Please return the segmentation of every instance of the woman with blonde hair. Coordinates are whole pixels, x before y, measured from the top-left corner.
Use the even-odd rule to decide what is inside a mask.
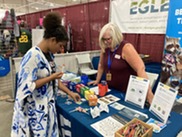
[[[110,88],[116,89],[123,92],[126,92],[129,79],[130,75],[135,75],[139,77],[147,78],[148,79],[147,75],[145,71],[145,66],[142,60],[132,44],[128,42],[123,39],[123,36],[119,28],[116,24],[112,23],[108,23],[102,27],[99,37],[99,43],[101,50],[97,76],[96,80],[94,81],[89,82],[89,86],[91,84],[95,85],[99,83],[104,72],[106,76],[106,80]],[[148,102],[151,104],[153,98],[153,94],[151,88],[149,87],[147,98]]]

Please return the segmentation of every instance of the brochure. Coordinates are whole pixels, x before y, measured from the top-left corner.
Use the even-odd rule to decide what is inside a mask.
[[[131,75],[130,76],[130,77],[128,85],[126,94],[125,99],[125,101],[133,104],[140,107],[140,108],[144,108],[145,100],[146,100],[146,96],[148,91],[149,83],[150,83],[148,79],[146,79],[138,77]]]
[[[159,133],[162,129],[166,127],[167,125],[163,123],[152,118],[150,118],[146,123],[152,126],[153,127],[153,131],[156,133]]]
[[[120,110],[124,108],[125,106],[117,102],[115,102],[110,105],[110,106],[117,110]]]
[[[117,101],[121,99],[113,95],[109,94],[110,95],[107,95],[98,99],[98,103],[106,103],[108,105]]]
[[[130,108],[129,107],[125,107],[119,111],[118,114],[123,115],[121,116],[128,118],[126,119],[133,120],[131,119],[135,118],[139,119],[143,121],[147,119],[148,119],[148,115],[138,111]]]

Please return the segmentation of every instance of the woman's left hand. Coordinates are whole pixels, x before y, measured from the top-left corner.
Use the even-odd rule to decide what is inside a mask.
[[[70,95],[75,102],[79,102],[81,98],[79,94],[78,93],[72,92]]]
[[[147,95],[147,100],[151,106],[151,104],[154,96],[152,92],[153,91],[149,91]]]

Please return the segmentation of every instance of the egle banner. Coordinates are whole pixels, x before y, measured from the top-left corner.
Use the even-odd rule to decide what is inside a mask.
[[[169,4],[169,0],[111,0],[111,6],[110,21],[116,23],[122,31],[123,33],[127,33],[154,34],[165,34],[166,30],[166,25],[168,13]]]

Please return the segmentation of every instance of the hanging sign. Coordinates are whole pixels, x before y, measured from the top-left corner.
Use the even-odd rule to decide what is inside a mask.
[[[158,34],[165,34],[166,30],[166,24],[169,6],[169,0],[121,0],[111,0],[111,22],[113,22],[117,24],[120,28],[123,33],[139,33]]]

